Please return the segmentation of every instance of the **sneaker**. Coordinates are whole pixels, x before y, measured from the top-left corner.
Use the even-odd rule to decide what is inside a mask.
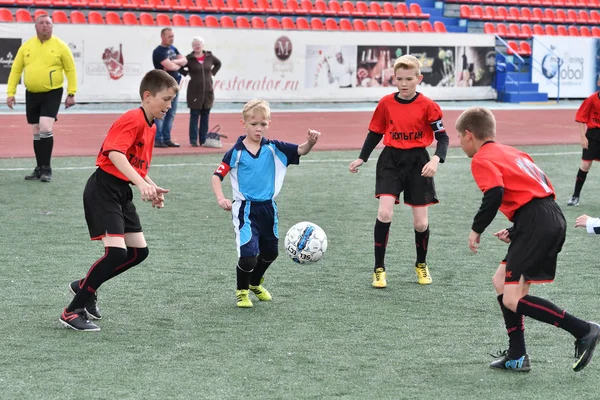
[[[578,206],[580,201],[580,200],[579,196],[572,196],[570,200],[568,201],[567,206]]]
[[[66,327],[76,330],[81,331],[100,331],[100,327],[90,321],[87,317],[87,315],[84,309],[77,309],[72,312],[69,312],[65,309],[64,309],[59,319],[60,323]]]
[[[52,176],[52,171],[51,167],[47,166],[43,166],[39,169],[41,170],[40,181],[43,182],[51,182]]]
[[[580,371],[590,362],[597,343],[600,339],[600,325],[593,322],[589,322],[590,326],[590,331],[587,335],[580,339],[576,340],[576,355],[579,355],[578,359],[573,365],[573,370],[576,372]]]
[[[378,267],[380,268],[376,268],[373,274],[373,279],[372,286],[376,288],[387,288],[386,272],[384,268]]]
[[[416,274],[418,278],[418,283],[422,285],[427,285],[432,283],[432,279],[429,272],[427,263],[417,263],[415,267]]]
[[[509,358],[507,350],[491,356],[500,357],[490,363],[490,368],[494,369],[511,371],[516,372],[529,372],[531,368],[530,360],[528,354],[526,354],[515,360]]]
[[[154,147],[157,148],[165,148],[169,147],[165,143],[161,141],[162,142],[155,142]]]
[[[242,308],[251,308],[254,306],[249,298],[249,290],[245,289],[247,290],[236,290],[237,306],[237,307]]]
[[[249,290],[253,292],[260,301],[271,301],[272,297],[268,291],[261,284],[257,286],[249,285]]]
[[[180,144],[176,143],[173,142],[169,140],[164,142],[167,147],[172,147],[176,148],[180,147]]]
[[[89,319],[95,320],[99,320],[102,318],[100,310],[97,305],[97,293],[94,293],[92,297],[88,301],[85,306],[85,310]],[[79,290],[79,284],[80,280],[75,280],[69,284],[69,289],[74,296]]]
[[[32,173],[28,175],[25,176],[25,180],[37,180],[41,178],[41,174],[40,167],[38,166],[36,166]]]

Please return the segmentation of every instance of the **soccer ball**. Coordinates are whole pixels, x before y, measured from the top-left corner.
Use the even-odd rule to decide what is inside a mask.
[[[323,256],[327,249],[327,237],[322,228],[315,224],[310,222],[300,222],[291,227],[286,234],[284,242],[286,253],[293,261],[300,264],[319,261]]]

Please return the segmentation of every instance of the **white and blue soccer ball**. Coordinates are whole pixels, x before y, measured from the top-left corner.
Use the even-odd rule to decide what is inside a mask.
[[[327,237],[323,229],[311,222],[299,222],[289,229],[285,237],[284,244],[287,255],[295,262],[300,264],[320,261],[327,250]]]

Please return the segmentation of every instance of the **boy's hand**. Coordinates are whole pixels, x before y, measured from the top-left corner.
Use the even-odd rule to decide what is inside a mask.
[[[358,159],[350,163],[349,170],[352,173],[356,173],[358,172],[358,168],[364,164],[364,160],[363,160],[359,158]]]
[[[156,187],[157,195],[156,200],[155,198],[152,202],[152,207],[159,208],[163,208],[164,206],[164,194],[169,193],[169,190],[158,187]]]
[[[312,145],[316,144],[321,133],[320,132],[316,130],[308,129],[307,134],[307,141]]]
[[[584,214],[578,217],[577,216],[575,227],[582,227],[586,228],[587,224],[587,221],[590,217],[588,215]]]
[[[433,177],[436,173],[439,162],[439,158],[438,157],[434,157],[427,163],[426,163],[422,170],[421,175],[421,176],[426,177]]]
[[[154,201],[157,197],[157,192],[156,187],[144,181],[144,182],[137,186],[140,191],[142,200],[145,201]]]
[[[588,149],[588,140],[586,136],[585,135],[581,137],[581,144],[583,149]]]
[[[480,234],[473,231],[470,232],[468,239],[468,246],[472,253],[477,253],[480,241]]]
[[[509,237],[509,233],[507,229],[504,229],[495,233],[494,234],[498,239],[506,243],[510,243],[511,241]]]
[[[226,211],[231,211],[232,207],[232,204],[230,200],[225,198],[220,198],[222,199],[218,199],[218,203],[220,207]]]

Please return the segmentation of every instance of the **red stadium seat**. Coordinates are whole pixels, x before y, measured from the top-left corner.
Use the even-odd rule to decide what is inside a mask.
[[[255,4],[254,0],[242,0],[242,7],[249,10],[248,12],[257,13],[265,13],[266,9],[267,8],[260,7],[256,4]]]
[[[296,26],[293,20],[289,17],[283,17],[281,20],[281,24],[283,29],[286,30],[292,30],[296,29]]]
[[[310,0],[301,0],[300,5],[302,9],[307,11],[310,15],[322,15],[324,14],[323,10],[318,10],[315,8]]]
[[[566,27],[561,25],[556,27],[556,31],[558,36],[567,36],[569,35],[567,30]]]
[[[525,38],[530,38],[533,36],[533,32],[531,26],[527,24],[522,24],[521,27],[521,33],[520,37]]]
[[[531,9],[530,9],[526,7],[522,7],[520,11],[521,15],[520,21],[525,22],[530,22],[535,21],[535,19],[532,13]]]
[[[375,20],[368,20],[367,23],[367,30],[369,31],[376,32],[380,32],[381,30],[381,29],[377,21]]]
[[[91,24],[97,24],[101,25],[105,24],[105,22],[103,16],[99,12],[95,11],[90,11],[88,14],[88,23]]]
[[[301,8],[298,3],[297,0],[287,0],[286,3],[286,10],[290,11],[295,14],[300,15],[308,15],[308,11]]]
[[[484,24],[484,33],[487,34],[495,34],[496,32],[496,30],[493,24],[488,22]]]
[[[250,23],[250,21],[244,16],[237,16],[235,22],[237,28],[248,29],[250,29],[251,28]]]
[[[89,0],[87,6],[90,8],[105,8],[105,4],[104,0]]]
[[[395,22],[394,20],[394,28],[396,32],[406,32],[409,30],[403,21],[396,20]]]
[[[530,45],[528,42],[524,41],[520,41],[519,46],[519,53],[522,55],[530,56],[532,54],[532,50]]]
[[[310,30],[310,26],[308,21],[306,18],[302,17],[298,17],[295,22],[296,22],[296,28],[299,30]]]
[[[71,24],[84,24],[86,23],[86,19],[84,14],[79,11],[75,10],[70,13],[70,20]]]
[[[326,30],[331,31],[336,31],[340,29],[336,20],[332,18],[327,18],[325,21],[325,26]]]
[[[139,14],[139,19],[140,25],[147,26],[154,26],[155,24],[154,18],[151,14],[144,12],[143,12]]]
[[[273,17],[267,17],[266,21],[268,30],[269,29],[282,29],[280,22],[277,19]]]
[[[34,21],[30,13],[27,9],[17,9],[16,12],[15,16],[16,22],[26,23],[30,23]]]
[[[568,35],[571,36],[580,36],[580,33],[576,26],[569,26],[568,29]]]
[[[172,18],[173,25],[176,26],[188,26],[188,24],[184,15],[180,14],[174,14]]]
[[[467,19],[471,19],[471,10],[469,6],[465,4],[464,4],[460,6],[460,18]]]
[[[329,9],[336,14],[333,15],[340,16],[350,16],[350,13],[344,10],[341,5],[337,0],[330,0],[328,4],[329,4]]]
[[[445,25],[444,22],[440,21],[435,21],[433,25],[434,27],[434,31],[438,33],[447,33],[447,30]]]
[[[501,6],[496,9],[496,16],[495,20],[498,21],[506,21],[509,19],[509,15],[508,11],[505,7]]]
[[[471,19],[480,20],[484,19],[484,12],[482,7],[478,5],[475,5],[471,10]]]
[[[388,18],[392,16],[392,13],[387,11],[383,10],[382,6],[379,3],[372,1],[369,6],[370,11],[376,16],[382,17],[386,17]]]
[[[546,25],[545,28],[546,35],[557,36],[557,33],[554,27],[555,26],[550,25]]]
[[[319,18],[312,18],[310,22],[311,28],[313,30],[325,30],[325,27],[322,20]]]
[[[554,10],[550,9],[545,9],[544,11],[544,15],[542,19],[542,22],[552,23],[555,22],[555,15]]]
[[[266,26],[264,21],[262,18],[255,16],[251,18],[251,25],[253,29],[266,29]]]
[[[0,11],[0,22],[14,22],[14,18],[12,13],[9,9],[3,8],[1,8]]]
[[[113,25],[121,25],[122,23],[121,19],[118,13],[117,13],[113,11],[107,11],[105,15],[106,20],[106,24]]]
[[[189,20],[189,25],[192,27],[203,27],[204,25],[204,23],[202,19],[199,15],[190,15]],[[216,25],[217,28],[218,26],[218,22],[215,17],[211,17],[214,18],[214,22]]]
[[[514,41],[511,40],[507,41],[507,43],[508,47],[507,48],[507,54],[511,55],[520,53],[519,52],[519,45]]]
[[[196,0],[196,6],[201,8],[202,11],[208,13],[214,13],[220,10],[215,6],[211,4],[210,4],[208,0]]]
[[[600,37],[600,28],[595,26],[591,28],[591,32],[593,37]]]
[[[235,24],[233,19],[230,16],[224,15],[220,17],[220,24],[221,28],[235,28]]]
[[[250,12],[250,8],[248,8],[240,4],[238,0],[227,0],[227,3],[228,7],[233,8],[233,9],[235,13],[248,13]]]
[[[282,0],[273,0],[271,1],[271,5],[270,7],[266,9],[266,13],[271,14],[276,14],[281,13],[286,9],[284,4]]]
[[[587,37],[591,37],[592,35],[590,28],[583,26],[580,28],[580,32],[581,36]]]
[[[361,19],[354,19],[352,22],[353,27],[355,31],[367,31],[367,28],[363,20]]]
[[[230,14],[234,12],[234,8],[229,6],[225,4],[224,0],[211,0],[211,3],[214,8],[221,13]],[[233,23],[233,18],[232,21]]]
[[[568,10],[566,15],[565,22],[570,24],[574,24],[577,22],[578,16],[575,10]]]
[[[376,17],[377,13],[372,12],[364,1],[357,1],[356,4],[356,8],[357,12],[360,12],[363,16],[368,17]]]
[[[408,32],[420,32],[421,30],[421,29],[419,25],[416,21],[408,21],[407,28],[408,26]]]
[[[39,16],[44,15],[48,15],[48,12],[46,10],[38,9],[34,11],[33,19],[36,20]]]
[[[486,6],[484,9],[484,19],[487,20],[496,20],[496,11],[493,7],[489,6]]]
[[[394,30],[393,26],[391,22],[387,20],[382,20],[380,24],[382,32],[394,32]]]
[[[422,21],[421,24],[421,31],[426,33],[430,33],[434,32],[433,26],[432,25],[430,21]]]
[[[393,4],[389,2],[385,2],[383,6],[383,9],[386,14],[391,14],[391,16],[396,17],[400,17],[401,15],[397,12],[396,8]],[[468,6],[465,7],[469,8]]]
[[[591,23],[589,16],[586,10],[579,10],[578,15],[577,23],[580,24],[587,24]]]
[[[353,31],[352,23],[347,19],[343,18],[339,20],[340,30],[345,31]]]
[[[337,14],[334,11],[330,10],[328,4],[323,0],[316,0],[314,6],[314,13],[320,15],[333,16]]]
[[[188,11],[188,4],[183,2],[179,2],[178,0],[165,0],[165,3],[169,5],[171,10],[175,11],[179,11],[183,12]]]
[[[357,11],[355,8],[353,3],[349,1],[343,1],[342,6],[342,8],[348,15],[357,16],[359,17],[363,15]]]
[[[429,13],[424,13],[421,8],[421,6],[417,3],[411,3],[409,8],[410,12],[416,15],[416,18],[423,18],[427,19],[431,18]]]
[[[156,15],[156,25],[161,26],[171,26],[172,24],[170,17],[166,14],[161,13],[157,14]]]
[[[126,25],[139,25],[139,22],[136,15],[134,13],[130,12],[124,12],[123,15],[123,24]]]
[[[507,37],[509,36],[508,29],[505,24],[501,23],[498,23],[496,27],[496,31],[498,36],[503,37]]]
[[[259,9],[261,13],[267,13],[271,6],[269,2],[269,0],[257,0],[257,5],[258,11]]]
[[[513,23],[510,23],[508,26],[508,36],[511,37],[516,38],[520,36],[520,29],[518,25]]]
[[[509,11],[509,19],[507,20],[514,21],[519,21],[521,17],[520,11],[518,8],[514,7],[510,7],[508,11]]]
[[[407,3],[401,2],[397,4],[396,8],[398,12],[402,14],[405,18],[416,18],[417,16],[416,14],[411,12],[408,8],[406,4]]]
[[[558,23],[565,23],[566,19],[567,21],[567,16],[564,10],[560,9],[557,9],[555,12],[555,22]]]

